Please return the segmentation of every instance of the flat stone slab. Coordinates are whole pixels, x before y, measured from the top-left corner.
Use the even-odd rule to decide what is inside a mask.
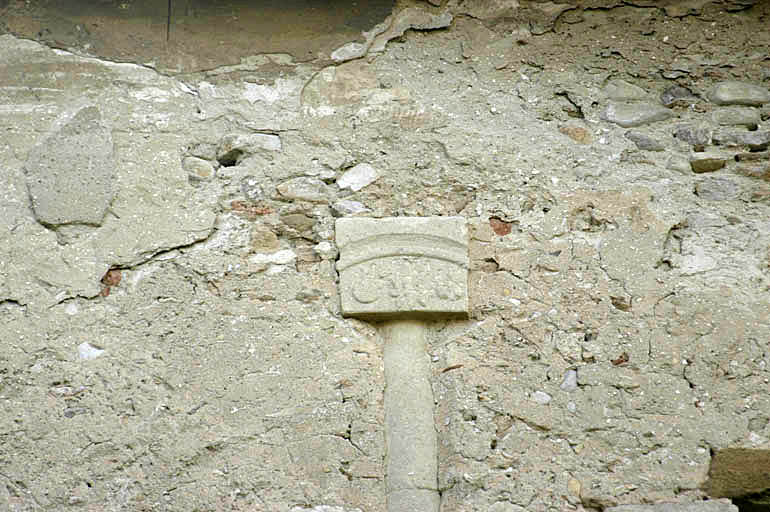
[[[461,217],[395,217],[378,219],[368,218],[343,218],[336,221],[336,240],[341,255],[336,267],[340,275],[340,291],[343,316],[377,320],[398,317],[466,316],[468,311],[468,233],[465,219]]]
[[[115,166],[113,144],[110,131],[104,124],[99,109],[95,106],[84,106],[57,119],[50,133],[33,148],[24,167],[27,184],[35,216],[40,223],[47,225],[79,224],[100,225],[114,194],[113,187]]]
[[[761,121],[760,111],[756,108],[741,106],[727,106],[715,110],[712,114],[712,118],[715,123],[724,126],[746,126],[754,129]]]
[[[738,512],[739,508],[735,506],[728,500],[712,500],[708,501],[704,501],[688,503],[668,503],[649,505],[625,505],[606,508],[604,512]]]
[[[766,88],[743,82],[731,81],[717,83],[708,94],[708,98],[713,102],[719,105],[737,105],[760,106],[765,103],[770,103],[770,92]]]
[[[625,128],[634,127],[661,121],[668,119],[674,115],[673,111],[662,106],[647,102],[635,102],[631,103],[619,102],[610,102],[602,114],[601,118]]]
[[[731,131],[723,130],[715,133],[713,137],[714,144],[728,146],[745,146],[754,151],[761,151],[770,147],[770,131]]]

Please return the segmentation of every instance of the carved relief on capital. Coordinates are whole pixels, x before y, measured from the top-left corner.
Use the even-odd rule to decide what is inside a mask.
[[[351,269],[351,296],[358,304],[373,304],[377,302],[391,303],[396,310],[408,311],[413,309],[428,308],[439,310],[457,308],[456,302],[464,298],[465,293],[461,284],[466,270],[452,263],[439,261],[432,261],[415,257],[393,257],[370,261]]]
[[[436,234],[432,232],[430,223],[421,218],[415,229],[407,219],[400,218],[395,221],[384,219],[385,229],[378,225],[380,232],[367,236],[366,230],[359,234],[355,229],[371,227],[373,219],[362,219],[366,224],[352,226],[353,235],[344,232],[345,228],[351,229],[350,225],[344,226],[339,260],[337,267],[340,274],[340,290],[343,314],[347,316],[382,317],[426,313],[464,314],[467,310],[467,245],[464,232],[450,236],[442,236],[442,232],[457,225],[465,227],[452,218],[453,225],[447,225],[447,218],[436,219],[439,224]]]

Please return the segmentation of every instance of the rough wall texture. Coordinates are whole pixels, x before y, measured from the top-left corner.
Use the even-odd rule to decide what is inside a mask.
[[[765,2],[585,2],[581,5],[534,2],[434,1],[399,5],[385,23],[314,58],[259,51],[217,67],[163,65],[149,66],[86,56],[87,35],[57,49],[8,33],[0,41],[0,510],[375,512],[384,511],[382,344],[374,326],[340,316],[333,221],[344,216],[464,216],[470,227],[470,320],[436,323],[429,335],[438,434],[441,512],[581,510],[659,502],[698,502],[719,485],[706,486],[712,454],[724,449],[770,450],[770,317],[770,5]],[[47,167],[86,189],[37,192]],[[10,13],[23,19],[23,3],[0,2],[4,30],[13,32]],[[95,121],[82,130],[74,125],[80,108]],[[40,208],[56,212],[55,223],[40,218]],[[81,180],[92,164],[95,181]]]

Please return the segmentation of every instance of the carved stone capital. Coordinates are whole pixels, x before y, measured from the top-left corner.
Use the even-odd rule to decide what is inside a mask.
[[[379,219],[367,218],[340,218],[336,224],[336,235],[340,256],[337,266],[340,276],[340,294],[343,315],[376,320],[393,318],[451,316],[466,316],[468,308],[468,235],[465,219],[461,217],[396,217]]]

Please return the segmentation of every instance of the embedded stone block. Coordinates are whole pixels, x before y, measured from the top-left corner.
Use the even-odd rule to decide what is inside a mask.
[[[50,133],[32,149],[24,167],[28,189],[34,213],[38,221],[45,225],[81,224],[100,225],[114,194],[113,187],[115,167],[113,143],[110,130],[103,122],[100,110],[96,106],[88,105],[64,114],[56,120]]]
[[[395,217],[378,219],[368,218],[343,218],[336,221],[336,239],[340,254],[337,269],[340,275],[340,291],[343,316],[379,320],[411,317],[466,316],[468,311],[468,233],[465,219],[461,217]]]

